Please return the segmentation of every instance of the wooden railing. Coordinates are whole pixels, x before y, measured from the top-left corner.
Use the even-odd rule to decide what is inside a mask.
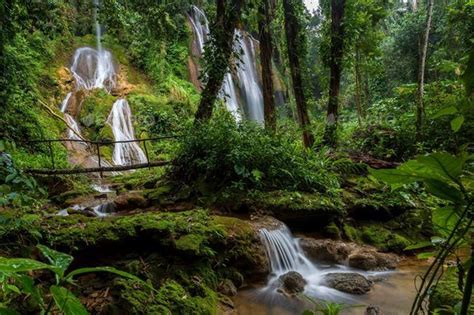
[[[116,141],[93,141],[78,139],[49,139],[31,140],[23,141],[27,144],[37,144],[46,143],[48,146],[49,154],[51,162],[51,167],[49,168],[36,169],[32,168],[25,169],[25,172],[32,174],[49,175],[61,175],[87,173],[99,173],[102,178],[104,172],[113,172],[162,166],[170,164],[170,161],[150,161],[149,152],[147,144],[149,142],[154,142],[169,139],[177,139],[179,136],[174,135],[143,139]],[[82,168],[56,169],[56,164],[53,147],[53,143],[81,143],[95,149],[95,153],[97,156],[98,167]],[[101,146],[108,146],[117,144],[118,143],[142,143],[146,159],[146,163],[140,163],[127,165],[103,166],[103,159],[100,151]]]

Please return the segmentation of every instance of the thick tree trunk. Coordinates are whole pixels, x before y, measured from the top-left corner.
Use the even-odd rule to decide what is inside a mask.
[[[331,31],[330,64],[330,73],[329,98],[327,112],[326,126],[324,136],[324,143],[331,146],[336,146],[337,141],[336,137],[338,118],[339,96],[340,84],[342,69],[343,48],[344,38],[344,32],[343,21],[345,4],[345,0],[331,0]]]
[[[212,54],[212,64],[208,64],[207,73],[207,83],[202,93],[200,103],[197,111],[195,115],[195,123],[203,121],[209,120],[212,115],[214,104],[216,100],[229,65],[233,53],[234,31],[240,18],[242,7],[245,0],[216,0],[216,21],[211,28],[210,37],[211,44],[207,53]]]
[[[299,123],[303,131],[303,142],[306,147],[311,147],[314,142],[314,138],[310,131],[309,132],[310,122],[307,108],[307,104],[303,88],[301,68],[299,53],[301,47],[299,41],[301,28],[295,10],[295,2],[301,2],[301,0],[283,0],[283,5],[285,21],[285,30],[286,34],[288,55],[295,98]]]
[[[274,131],[276,130],[276,118],[274,96],[274,91],[272,75],[272,38],[270,26],[273,15],[273,8],[270,2],[272,0],[261,0],[259,8],[259,27],[260,49],[260,56],[262,68],[263,95],[264,103],[264,108],[265,128]]]
[[[418,79],[417,99],[416,120],[416,135],[417,141],[420,141],[422,138],[424,118],[424,103],[423,99],[424,93],[424,89],[425,69],[427,53],[431,24],[433,9],[433,0],[428,0],[427,14],[426,21],[426,26],[425,31],[421,40]]]

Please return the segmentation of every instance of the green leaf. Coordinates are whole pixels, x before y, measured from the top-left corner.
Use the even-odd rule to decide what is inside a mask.
[[[467,65],[465,71],[462,76],[467,94],[470,95],[474,93],[474,49],[471,48]]]
[[[426,253],[421,253],[417,255],[417,258],[420,259],[427,259],[436,255],[436,252],[424,252]]]
[[[23,292],[27,294],[30,294],[33,298],[39,305],[43,305],[43,299],[40,293],[38,288],[34,286],[34,282],[33,279],[26,275],[18,275],[15,277],[21,286]]]
[[[54,285],[50,287],[50,291],[52,295],[54,300],[60,311],[61,311],[66,315],[88,315],[89,313],[81,303],[79,299],[70,291],[63,287]]]
[[[432,118],[435,119],[443,116],[450,115],[454,114],[458,112],[458,110],[457,108],[453,106],[451,106],[443,108],[433,115]]]
[[[112,273],[120,276],[126,278],[138,281],[147,285],[148,287],[147,283],[136,276],[131,274],[130,273],[119,270],[112,267],[91,267],[89,268],[83,268],[77,269],[69,273],[66,277],[68,281],[73,279],[75,276],[87,273],[104,272]]]
[[[16,311],[5,307],[0,307],[0,315],[18,315],[20,314]]]
[[[446,207],[442,208],[438,208],[432,211],[432,218],[433,224],[437,231],[443,236],[447,236],[454,227],[459,218],[458,214],[454,211],[456,210],[452,207]]]
[[[454,132],[456,132],[460,129],[464,122],[464,117],[465,116],[461,115],[455,118],[451,121],[451,127]]]
[[[428,192],[439,198],[450,201],[454,203],[459,202],[463,200],[463,196],[461,192],[456,188],[442,181],[434,179],[425,180],[426,187]]]
[[[9,273],[25,272],[30,271],[44,269],[52,269],[52,266],[43,263],[35,260],[23,258],[8,258],[0,257],[0,272]]]
[[[41,252],[50,262],[54,267],[57,267],[56,272],[59,276],[61,278],[63,277],[65,272],[71,263],[73,259],[73,257],[67,254],[56,251],[47,247],[43,245],[37,245],[37,246]]]
[[[433,246],[433,244],[429,241],[423,241],[406,247],[404,250],[414,250],[429,247]]]

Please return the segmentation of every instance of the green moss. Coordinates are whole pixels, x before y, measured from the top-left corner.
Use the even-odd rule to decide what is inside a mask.
[[[346,237],[352,241],[369,244],[374,246],[384,251],[390,251],[400,253],[408,246],[413,243],[413,242],[408,239],[404,236],[397,233],[389,230],[385,228],[379,224],[371,224],[363,226],[358,227],[354,227],[345,223],[343,230]]]
[[[178,250],[187,251],[191,252],[197,255],[201,254],[202,252],[202,248],[201,248],[205,239],[202,235],[185,235],[180,237],[180,238],[176,240],[176,247]]]
[[[333,222],[331,223],[325,227],[324,232],[330,237],[336,239],[341,239],[341,232],[338,226]]]
[[[440,314],[456,314],[453,309],[456,305],[462,301],[463,293],[459,290],[458,283],[458,278],[456,268],[450,268],[443,276],[441,280],[440,280],[430,296],[430,310],[433,311],[437,309],[440,311]],[[469,313],[474,312],[474,304],[471,303],[470,309]],[[473,301],[474,298],[474,293],[470,300]]]

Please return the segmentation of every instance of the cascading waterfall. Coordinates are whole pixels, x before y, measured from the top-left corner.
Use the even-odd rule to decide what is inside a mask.
[[[241,30],[236,30],[236,35],[237,43],[235,49],[241,50],[241,62],[237,70],[237,75],[239,79],[239,83],[240,91],[245,101],[247,107],[249,118],[260,123],[264,122],[263,107],[263,96],[258,77],[255,53],[254,39],[249,36],[244,36]]]
[[[116,72],[112,56],[110,52],[102,49],[98,50],[88,47],[82,47],[77,49],[74,55],[71,70],[76,82],[76,89],[79,90],[81,89],[90,90],[97,88],[102,88],[110,92],[115,86],[115,80]]]
[[[66,113],[66,111],[68,107],[69,101],[72,95],[72,92],[69,92],[64,99],[61,104],[60,110],[64,113],[64,117],[66,121],[69,126],[67,136],[68,134],[68,139],[75,140],[82,140],[81,138],[81,134],[79,126],[77,122],[70,114]]]
[[[132,123],[132,115],[130,107],[128,103],[125,99],[118,99],[113,105],[112,110],[106,122],[111,126],[114,135],[115,141],[126,141],[135,140],[134,130]],[[147,161],[145,154],[136,142],[126,142],[124,143],[116,143],[113,152],[113,160],[116,165],[129,165],[135,162],[143,163]]]
[[[269,230],[264,228],[260,230],[260,237],[265,247],[265,250],[270,264],[272,275],[277,278],[281,275],[291,271],[296,271],[304,277],[311,277],[318,273],[318,270],[305,255],[298,242],[298,240],[293,237],[289,229],[284,225],[283,225],[277,229]]]

